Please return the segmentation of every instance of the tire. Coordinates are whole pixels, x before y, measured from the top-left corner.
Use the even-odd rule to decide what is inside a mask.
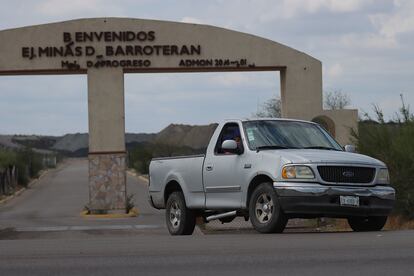
[[[196,216],[194,211],[187,208],[186,205],[184,196],[182,192],[172,192],[168,198],[166,205],[166,221],[167,227],[171,235],[191,235],[194,230],[196,222]]]
[[[377,216],[375,217],[352,217],[348,218],[348,223],[353,230],[353,231],[357,232],[370,231],[381,231],[381,230],[384,226],[387,220],[387,216]]]
[[[258,232],[265,233],[282,233],[286,226],[288,219],[281,208],[278,198],[271,184],[269,183],[263,183],[256,187],[252,194],[250,198],[249,205],[249,215],[251,222],[253,226]]]

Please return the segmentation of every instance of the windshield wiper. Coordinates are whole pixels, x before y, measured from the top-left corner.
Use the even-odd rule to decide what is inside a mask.
[[[267,145],[265,146],[260,146],[256,147],[256,151],[259,152],[260,150],[275,149],[294,149],[297,147],[292,147],[277,145]]]
[[[322,146],[310,146],[308,147],[303,147],[303,149],[318,149],[327,150],[342,151],[340,150],[335,148]]]

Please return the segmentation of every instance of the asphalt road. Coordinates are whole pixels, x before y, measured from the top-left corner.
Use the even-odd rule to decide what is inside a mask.
[[[128,225],[143,224],[164,227],[165,223],[161,211],[156,210],[149,206],[147,199],[147,184],[137,178],[127,174],[127,195],[133,195],[135,206],[139,209],[140,216],[136,218],[120,219],[85,219],[80,216],[81,211],[88,202],[88,164],[87,160],[77,159],[72,159],[67,161],[56,169],[45,175],[29,189],[19,196],[0,207],[0,229],[9,228],[14,228],[22,230],[38,229],[50,227],[79,226],[84,226],[97,227],[101,225]]]
[[[256,274],[271,275],[414,275],[414,231],[388,231],[364,233],[341,232],[333,233],[289,233],[270,235],[257,234],[253,231],[230,231],[213,233],[205,235],[199,230],[193,236],[175,237],[169,236],[164,224],[163,213],[151,208],[146,202],[146,184],[134,177],[128,176],[128,191],[135,194],[135,202],[140,212],[139,217],[124,219],[83,219],[79,214],[88,198],[87,189],[87,162],[75,160],[48,174],[29,190],[6,204],[0,207],[0,275],[251,275]]]

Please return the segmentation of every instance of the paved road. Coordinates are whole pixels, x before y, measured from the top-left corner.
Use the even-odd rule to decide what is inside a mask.
[[[109,219],[85,219],[80,216],[81,211],[88,202],[88,165],[87,160],[77,159],[73,159],[66,162],[57,169],[47,174],[38,182],[20,196],[0,207],[0,229],[5,228],[17,228],[22,230],[31,228],[73,226],[86,226],[113,225],[114,223],[121,225],[132,225],[139,224],[164,226],[164,220],[161,212],[150,207],[147,200],[147,184],[128,174],[127,179],[127,194],[134,194],[134,202],[140,213],[139,217],[135,218],[111,220]]]
[[[289,233],[274,235],[261,235],[252,231],[242,232],[230,232],[208,235],[203,235],[198,231],[195,235],[187,237],[172,237],[168,235],[163,222],[163,213],[152,209],[147,205],[145,184],[132,177],[128,177],[128,190],[136,194],[136,203],[141,212],[140,217],[125,219],[82,219],[79,215],[83,205],[87,202],[87,162],[75,160],[47,175],[39,183],[19,197],[0,208],[0,241],[0,275],[196,275],[271,275],[374,275],[414,275],[414,231],[407,231],[359,233],[346,232],[342,233]]]

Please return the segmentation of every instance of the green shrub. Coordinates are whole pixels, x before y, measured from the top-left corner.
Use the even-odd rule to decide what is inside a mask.
[[[0,168],[5,168],[9,166],[16,166],[18,173],[18,183],[24,186],[28,183],[30,178],[34,178],[38,176],[40,170],[44,169],[43,168],[42,156],[29,148],[24,148],[26,149],[16,150],[0,149]]]
[[[360,121],[359,124],[358,134],[353,133],[358,152],[371,156],[380,160],[387,164],[390,173],[391,183],[395,187],[397,199],[395,212],[411,219],[414,219],[414,117],[409,111],[403,101],[398,118],[386,123],[382,112],[378,107],[373,108],[376,113],[376,121],[367,115],[365,115],[365,121]]]
[[[3,169],[9,166],[16,164],[16,153],[13,151],[5,149],[0,149],[0,169]]]
[[[134,169],[138,172],[142,173],[143,174],[148,174],[149,163],[153,156],[153,149],[151,145],[145,144],[138,144],[129,154],[129,167]]]

